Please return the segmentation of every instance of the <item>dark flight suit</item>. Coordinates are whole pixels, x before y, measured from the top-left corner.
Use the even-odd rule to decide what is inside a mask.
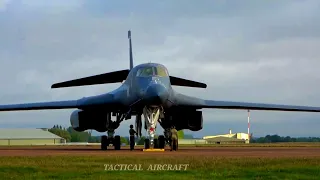
[[[170,130],[171,134],[171,152],[173,150],[173,146],[175,146],[175,149],[177,149],[178,143],[177,142],[178,138],[178,134],[176,128],[175,130],[174,128]]]
[[[133,129],[131,129],[129,130],[130,138],[130,150],[133,150],[135,145],[135,140],[134,136],[136,133],[137,132]]]

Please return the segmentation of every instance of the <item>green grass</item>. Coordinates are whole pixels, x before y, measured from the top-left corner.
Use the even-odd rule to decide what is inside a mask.
[[[117,156],[111,156],[106,154],[105,156],[49,156],[27,157],[0,157],[0,175],[1,179],[89,179],[137,179],[141,180],[148,179],[236,179],[282,179],[306,179],[310,180],[315,179],[319,179],[320,175],[320,158],[234,158],[190,156],[152,156],[146,154],[146,156],[133,157],[129,155]],[[147,171],[149,164],[190,164],[186,171]],[[111,171],[105,170],[104,164],[141,164],[144,169],[143,171]]]

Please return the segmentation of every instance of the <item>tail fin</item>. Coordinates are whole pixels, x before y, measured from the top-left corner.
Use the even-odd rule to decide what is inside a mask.
[[[133,63],[132,48],[131,36],[131,32],[129,29],[128,33],[129,45],[129,51],[130,65],[130,71],[133,67]]]
[[[114,83],[121,82],[126,79],[130,71],[133,67],[132,47],[131,40],[131,32],[129,29],[128,33],[129,45],[130,67],[130,70],[126,69],[124,70],[111,72],[97,75],[72,80],[63,82],[56,83],[51,86],[51,88],[55,88],[70,87],[79,86],[94,85],[101,84]]]

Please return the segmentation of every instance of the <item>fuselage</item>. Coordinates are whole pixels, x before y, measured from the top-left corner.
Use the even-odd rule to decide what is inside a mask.
[[[172,88],[170,82],[169,74],[167,68],[163,65],[155,63],[147,63],[145,64],[141,64],[133,68],[128,75],[127,79],[123,83],[120,87],[113,91],[107,94],[113,94],[115,98],[119,99],[124,105],[129,106],[133,104],[139,100],[139,104],[169,107],[170,105],[169,101],[173,94],[174,93]]]

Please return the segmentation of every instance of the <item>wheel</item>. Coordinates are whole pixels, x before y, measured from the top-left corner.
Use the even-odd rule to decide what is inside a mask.
[[[113,143],[115,150],[120,150],[121,144],[121,139],[119,135],[118,135],[114,137],[114,142]]]
[[[162,135],[161,134],[158,138],[158,148],[163,149],[165,148],[165,137]]]
[[[154,148],[159,148],[159,145],[158,147],[159,144],[157,143],[159,143],[158,140],[159,139],[154,139]]]
[[[104,135],[102,136],[101,137],[101,150],[107,150],[108,142],[108,137]]]
[[[145,145],[144,143],[145,149],[149,149],[150,147],[150,140],[149,139],[145,139]]]
[[[107,148],[111,142],[112,144],[112,139],[109,139],[107,136],[106,143]]]

